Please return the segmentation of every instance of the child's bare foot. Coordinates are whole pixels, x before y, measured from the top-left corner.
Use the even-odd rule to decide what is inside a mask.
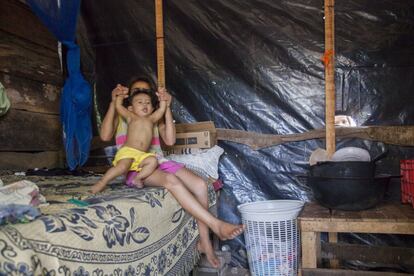
[[[137,177],[135,179],[134,177],[133,184],[136,188],[143,188],[144,186],[144,182],[140,179]]]
[[[97,182],[97,183],[92,186],[90,190],[91,192],[91,193],[95,194],[105,189],[106,185],[104,182],[100,181]]]
[[[216,255],[213,248],[211,243],[209,242],[203,242],[200,240],[197,245],[197,248],[199,252],[205,254],[208,261],[214,268],[219,268],[220,266],[220,261]]]
[[[243,233],[245,227],[243,226],[245,225],[238,225],[232,224],[222,221],[219,222],[217,226],[217,230],[215,231],[214,231],[221,240],[226,240],[233,239],[239,235]]]

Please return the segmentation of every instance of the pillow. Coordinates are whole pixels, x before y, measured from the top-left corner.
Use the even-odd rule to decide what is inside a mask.
[[[172,154],[165,157],[170,160],[184,164],[187,168],[193,171],[201,176],[201,177],[206,178],[210,177],[218,180],[218,165],[220,156],[224,153],[224,150],[220,147],[216,145],[216,146],[206,150],[201,150],[197,153],[185,154]]]

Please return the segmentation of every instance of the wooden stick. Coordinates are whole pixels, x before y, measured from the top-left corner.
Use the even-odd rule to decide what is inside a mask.
[[[335,54],[334,53],[334,0],[325,0],[325,49],[324,61],[325,65],[325,97],[326,104],[325,109],[326,131],[326,148],[328,156],[330,157],[334,154],[335,150],[335,128],[334,124],[335,110],[335,83],[334,79],[335,75],[334,70],[335,66],[334,59]]]
[[[325,129],[317,129],[302,133],[294,134],[280,135],[264,134],[232,129],[224,129],[218,128],[214,131],[210,127],[205,130],[209,130],[213,136],[217,134],[217,140],[229,141],[247,145],[255,150],[269,147],[291,142],[295,142],[316,139],[324,139],[326,133]],[[406,146],[414,146],[414,126],[367,126],[365,127],[336,127],[336,134],[337,138],[358,138],[366,140],[378,141],[393,145]],[[114,145],[115,141],[107,142],[102,142],[98,136],[92,138],[91,150],[93,150],[109,146]],[[199,131],[205,128],[198,127],[193,130]],[[188,132],[191,130],[186,128],[180,132]],[[181,128],[179,124],[177,126],[177,131]]]
[[[273,146],[285,143],[292,142],[323,138],[325,138],[326,133],[326,129],[317,129],[302,133],[294,134],[280,135],[264,134],[231,129],[225,129],[217,128],[217,140],[224,140],[244,144],[249,146],[255,150]],[[358,138],[367,140],[380,141],[388,144],[404,146],[414,146],[414,126],[367,126],[365,127],[336,127],[336,134],[338,138]]]
[[[163,4],[162,0],[155,0],[155,6],[156,28],[156,34],[157,56],[157,71],[158,83],[158,87],[165,87],[165,69],[164,46],[164,41],[163,18]]]

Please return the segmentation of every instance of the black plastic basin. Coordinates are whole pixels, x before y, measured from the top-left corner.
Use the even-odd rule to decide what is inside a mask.
[[[385,194],[391,177],[397,177],[395,176],[385,175],[381,176],[360,178],[362,177],[328,177],[306,176],[308,185],[310,186],[313,192],[315,200],[324,206],[332,209],[345,210],[362,210],[374,207],[383,200]]]

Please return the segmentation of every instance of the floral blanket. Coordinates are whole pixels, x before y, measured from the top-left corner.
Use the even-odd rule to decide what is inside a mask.
[[[83,199],[91,205],[84,207],[77,207],[42,216],[30,223],[25,224],[5,225],[0,227],[0,275],[130,275],[186,275],[191,270],[198,260],[196,245],[198,238],[198,232],[197,225],[194,219],[184,211],[171,194],[164,189],[153,188],[137,189],[131,189],[120,185],[99,196]],[[210,202],[215,205],[215,193],[210,191]]]

